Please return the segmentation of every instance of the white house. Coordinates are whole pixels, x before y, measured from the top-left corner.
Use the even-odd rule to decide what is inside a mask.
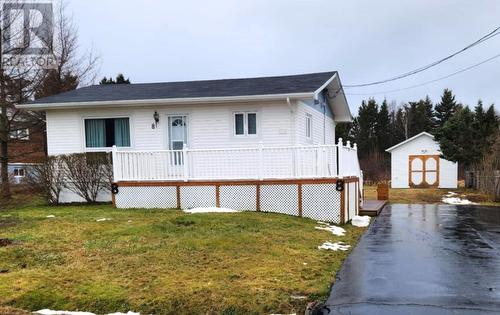
[[[441,153],[439,145],[434,139],[434,136],[426,132],[421,133],[386,150],[387,152],[391,153],[391,184],[392,188],[424,188],[428,187],[445,188],[457,188],[458,174],[458,167],[457,163],[446,160],[440,157]]]
[[[157,197],[161,187],[176,185],[178,190],[182,183],[210,182],[211,187],[220,181],[249,180],[286,180],[351,177],[361,177],[355,147],[335,144],[335,123],[351,121],[352,117],[337,72],[327,72],[301,75],[220,80],[120,85],[100,85],[87,87],[45,98],[18,107],[31,110],[42,110],[46,111],[48,155],[54,155],[87,152],[113,151],[114,180],[121,188],[114,201],[118,207],[171,207],[175,198],[179,207],[207,204],[219,205],[224,197],[217,192],[217,201],[202,195],[208,193],[200,187],[189,202],[168,193],[169,197],[156,202],[139,198],[153,192]],[[137,191],[126,197],[125,192],[131,184],[158,187],[140,195]],[[66,192],[63,197],[64,201],[81,201],[76,195]],[[286,183],[279,188],[289,191],[291,183]],[[103,200],[111,200],[110,194],[102,196]],[[262,205],[263,200],[257,203],[257,211]]]

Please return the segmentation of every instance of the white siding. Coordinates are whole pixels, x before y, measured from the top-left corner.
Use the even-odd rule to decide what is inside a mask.
[[[440,155],[439,147],[438,143],[428,136],[423,135],[395,149],[391,153],[391,184],[392,188],[409,188],[409,155]],[[457,188],[457,164],[440,158],[440,165],[439,188]]]
[[[113,109],[61,110],[52,110],[47,112],[48,153],[52,155],[80,152],[85,152],[84,135],[84,118],[99,117],[130,117],[131,144],[132,149],[143,150],[159,150],[168,148],[167,132],[168,128],[168,115],[182,114],[188,116],[188,147],[193,148],[220,148],[258,146],[261,140],[265,146],[285,146],[293,144],[291,130],[292,115],[288,106],[285,101],[281,103],[240,104],[206,105],[188,105],[180,107],[170,106],[142,107],[125,107]],[[234,136],[233,114],[238,111],[257,112],[258,136]],[[160,122],[157,129],[152,129],[153,114],[156,110],[160,115]]]
[[[319,111],[311,107],[304,103],[299,101],[296,106],[295,113],[295,145],[305,145],[312,144],[316,145],[329,144],[335,144],[335,123],[332,118],[325,115]],[[308,140],[306,137],[306,115],[308,114],[312,116],[312,126],[313,130],[312,135],[312,140]]]

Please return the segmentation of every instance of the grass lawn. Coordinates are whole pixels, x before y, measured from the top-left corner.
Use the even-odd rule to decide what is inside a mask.
[[[62,310],[81,310],[101,313],[133,310],[145,314],[251,314],[303,312],[308,302],[325,299],[334,278],[348,252],[319,251],[316,247],[327,241],[343,241],[354,246],[364,230],[346,225],[347,234],[343,237],[334,236],[328,232],[315,230],[316,221],[282,215],[261,213],[211,214],[189,215],[177,210],[117,210],[108,205],[53,207],[38,205],[26,205],[0,210],[0,238],[14,239],[14,243],[0,248],[0,313],[10,307],[31,311],[46,308]],[[110,218],[110,221],[96,222],[101,218]]]
[[[461,188],[457,189],[440,189],[431,188],[427,189],[389,189],[389,199],[390,203],[401,203],[405,204],[412,203],[441,203],[443,198],[448,192],[452,191],[465,196],[468,200],[479,203],[482,205],[487,205],[500,206],[500,203],[492,201],[490,197],[473,190]],[[377,199],[377,186],[365,186],[365,199]]]

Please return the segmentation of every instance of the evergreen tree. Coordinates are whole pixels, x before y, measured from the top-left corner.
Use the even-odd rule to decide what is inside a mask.
[[[441,102],[435,105],[435,109],[436,127],[437,129],[442,128],[445,122],[456,113],[460,106],[456,103],[455,98],[451,90],[445,89],[441,98]]]
[[[361,107],[359,108],[357,120],[358,134],[355,135],[355,140],[358,145],[359,150],[358,151],[360,156],[364,157],[373,152],[377,150],[377,137],[376,130],[377,132],[378,110],[378,105],[374,99],[370,99],[368,102],[363,101]]]
[[[480,101],[479,99],[478,104],[475,108],[475,121],[473,126],[474,130],[477,134],[477,146],[480,151],[480,155],[483,156],[489,153],[494,142],[494,137],[499,126],[499,121],[492,104],[485,113],[481,99]]]
[[[116,78],[116,84],[130,84],[130,80],[128,79],[129,78],[125,79],[124,75],[120,73]]]
[[[384,100],[382,104],[378,113],[376,128],[377,146],[379,152],[383,152],[390,147],[391,141],[391,116],[389,112],[388,103],[387,105],[387,100]]]
[[[432,102],[428,96],[423,100],[416,102],[410,102],[407,108],[408,122],[408,137],[412,137],[424,131],[432,133],[434,130],[435,121],[434,118],[433,106]]]
[[[404,107],[400,107],[397,111],[393,113],[393,117],[391,125],[391,145],[394,145],[408,139],[407,132],[407,125],[406,110]]]
[[[345,141],[356,141],[354,140],[356,139],[352,138],[351,130],[353,126],[353,123],[339,123],[335,125],[336,133],[335,131],[336,138],[336,142],[338,142],[338,139],[341,138]]]
[[[131,83],[129,79],[125,79],[124,75],[120,73],[120,74],[117,75],[116,80],[110,77],[109,79],[105,77],[101,80],[99,84],[101,85],[114,84],[129,84]]]
[[[440,144],[442,154],[445,159],[458,162],[466,167],[469,167],[481,159],[481,146],[479,145],[480,139],[477,138],[479,134],[476,129],[476,123],[475,114],[467,107],[465,107],[460,109],[444,123],[443,127],[436,132],[436,139]]]
[[[77,88],[79,84],[79,79],[78,75],[69,72],[63,73],[56,70],[49,70],[41,83],[37,88],[35,92],[35,99],[46,97],[73,90]]]

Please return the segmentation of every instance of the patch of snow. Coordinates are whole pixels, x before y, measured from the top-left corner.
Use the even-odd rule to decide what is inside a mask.
[[[55,218],[55,215],[47,215],[47,218]]]
[[[132,220],[128,220],[128,223],[132,223],[133,221]]]
[[[346,244],[342,242],[338,242],[334,243],[330,242],[326,242],[317,248],[320,249],[338,251],[338,250],[347,251],[351,246]]]
[[[477,203],[472,202],[466,199],[464,199],[457,197],[450,197],[446,196],[445,198],[442,198],[442,202],[447,204],[456,205],[476,205]]]
[[[351,223],[353,226],[360,227],[365,227],[369,226],[371,217],[367,216],[356,216],[352,219]]]
[[[234,213],[239,212],[239,211],[232,209],[227,208],[207,207],[205,208],[201,207],[199,208],[187,209],[183,210],[184,212],[192,214],[203,213]]]
[[[32,313],[35,313],[33,314],[48,315],[97,315],[95,314],[90,312],[70,311],[58,311],[47,309],[43,309]],[[126,313],[121,313],[121,312],[106,314],[109,315],[140,315],[140,313],[136,313],[130,311]]]
[[[453,197],[459,195],[457,193],[453,192],[448,192],[446,196],[447,197]]]
[[[343,228],[331,225],[330,225],[327,223],[321,222],[319,222],[317,223],[325,226],[319,226],[315,227],[315,229],[320,230],[328,231],[335,235],[340,236],[345,236],[346,231]]]
[[[32,313],[36,314],[45,315],[95,315],[94,313],[86,312],[80,312],[62,311],[58,311],[47,309],[43,309]]]
[[[109,218],[103,218],[95,220],[98,222],[111,221],[111,219]]]

